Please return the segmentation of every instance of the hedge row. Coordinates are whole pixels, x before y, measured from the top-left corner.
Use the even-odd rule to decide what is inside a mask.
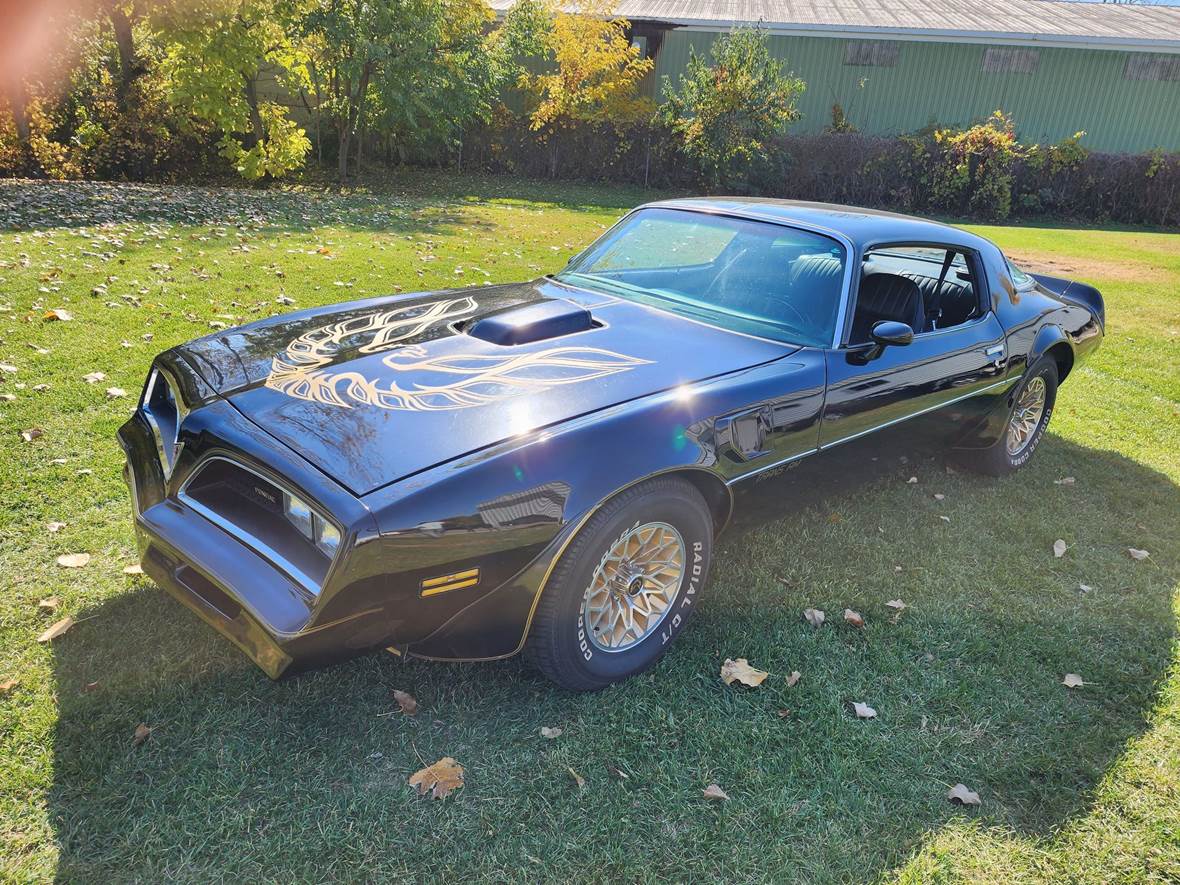
[[[1166,227],[1180,225],[1180,153],[1106,154],[1084,150],[1084,136],[1049,146],[1016,144],[1009,121],[998,115],[988,122],[964,131],[934,130],[895,138],[848,132],[785,136],[769,148],[767,159],[727,189],[732,193],[834,202],[907,212],[929,212],[983,219],[1050,217],[1084,222],[1137,224]],[[644,126],[621,131],[609,126],[587,126],[564,130],[547,143],[528,129],[527,122],[506,114],[464,139],[461,163],[464,169],[531,177],[605,181],[679,190],[699,190],[699,183],[666,130]]]

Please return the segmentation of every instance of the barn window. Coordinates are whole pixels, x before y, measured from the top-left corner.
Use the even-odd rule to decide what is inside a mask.
[[[1002,47],[988,47],[983,56],[982,71],[988,73],[1016,73],[1031,74],[1036,72],[1039,61],[1039,52],[1034,49],[1026,49]]]
[[[895,67],[898,61],[900,44],[896,42],[880,41],[849,41],[846,45],[844,65],[858,66]]]
[[[1124,72],[1124,79],[1130,80],[1163,82],[1170,81],[1180,81],[1180,56],[1171,55],[1132,54],[1128,56]]]

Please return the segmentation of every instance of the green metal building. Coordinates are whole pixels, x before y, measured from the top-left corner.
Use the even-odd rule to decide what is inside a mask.
[[[964,125],[1001,109],[1014,118],[1021,141],[1051,143],[1085,130],[1084,146],[1096,151],[1139,152],[1155,148],[1180,151],[1180,8],[1030,0],[642,0],[620,0],[616,13],[632,22],[633,38],[656,63],[645,89],[657,100],[665,76],[676,81],[693,51],[705,55],[718,35],[740,25],[755,25],[769,32],[772,52],[808,84],[793,133],[819,132],[832,123],[832,105],[840,104],[849,122],[862,132],[880,134],[908,133],[932,123]],[[506,11],[512,0],[493,0],[493,8]]]

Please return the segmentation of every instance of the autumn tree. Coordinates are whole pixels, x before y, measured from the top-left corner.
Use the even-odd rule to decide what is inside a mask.
[[[265,71],[272,75],[279,87],[296,92],[304,72],[303,49],[296,38],[295,21],[301,10],[297,0],[185,0],[174,3],[160,3],[154,15],[165,49],[162,67],[167,76],[173,102],[199,119],[212,123],[221,133],[219,149],[243,177],[251,180],[266,177],[281,177],[302,165],[311,143],[281,103],[260,97],[259,85]]]
[[[535,103],[529,116],[532,130],[543,132],[552,145],[551,173],[556,174],[558,132],[577,123],[606,123],[617,127],[649,118],[652,111],[652,103],[639,95],[640,82],[653,68],[652,60],[643,58],[641,51],[628,37],[629,22],[614,15],[614,0],[581,0],[575,11],[555,13],[546,43],[546,60],[551,68],[547,72],[524,76],[520,83],[532,93]]]
[[[770,55],[764,30],[742,28],[721,36],[712,45],[708,62],[693,51],[678,86],[666,77],[663,84],[665,102],[660,108],[659,117],[680,139],[679,148],[711,188],[732,187],[746,178],[751,164],[767,158],[772,138],[785,132],[789,123],[799,118],[796,103],[806,84],[784,71],[784,65]]]

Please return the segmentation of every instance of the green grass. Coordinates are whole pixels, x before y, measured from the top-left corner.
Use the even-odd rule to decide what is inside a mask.
[[[941,458],[905,452],[905,433],[850,446],[756,486],[736,527],[723,539],[696,623],[652,673],[592,696],[560,692],[518,661],[481,665],[404,664],[383,653],[275,684],[148,581],[121,573],[135,556],[129,505],[115,439],[155,352],[228,323],[281,311],[280,293],[304,306],[395,291],[512,280],[552,271],[643,194],[501,181],[431,179],[348,195],[159,189],[154,187],[0,183],[0,362],[18,367],[0,383],[0,467],[0,678],[20,681],[0,702],[0,878],[16,881],[293,881],[418,879],[621,881],[1180,881],[1180,592],[1180,235],[1026,227],[984,229],[1008,250],[1096,283],[1108,299],[1107,342],[1062,388],[1050,436],[1024,473],[998,482],[947,470]],[[443,802],[414,798],[406,777],[446,754],[467,768],[467,785]],[[725,688],[717,674],[725,657],[744,657],[772,674],[760,689]],[[49,646],[34,641],[49,622],[68,613],[80,623]],[[944,795],[959,780],[982,795],[978,810],[950,805]],[[413,719],[393,712],[392,688],[414,692],[423,710]],[[808,605],[826,609],[830,623],[816,631],[799,618]],[[91,552],[86,569],[56,567],[61,552]],[[845,606],[865,614],[863,632],[839,623]],[[732,800],[710,805],[700,790],[716,781]],[[879,718],[857,722],[849,702],[868,701]],[[73,322],[45,322],[45,308],[69,309]],[[1071,692],[1059,683],[1067,671],[1091,683]],[[155,730],[141,747],[130,739],[141,721]],[[897,618],[883,603],[899,596],[910,606]],[[1131,562],[1126,547],[1149,549],[1149,561]],[[18,432],[35,426],[45,435],[25,444]],[[541,725],[564,729],[555,741],[539,737]],[[51,595],[61,600],[57,614],[37,609]],[[1055,538],[1070,544],[1061,560],[1050,553]]]

